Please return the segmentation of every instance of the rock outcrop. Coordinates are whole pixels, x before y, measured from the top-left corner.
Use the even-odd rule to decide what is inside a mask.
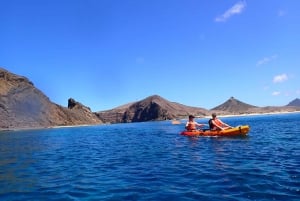
[[[118,123],[133,122],[153,121],[160,120],[168,120],[182,117],[186,117],[190,114],[201,116],[205,116],[209,112],[205,109],[196,107],[192,107],[169,101],[157,95],[154,95],[137,102],[131,103],[115,108],[111,110],[97,112],[98,117],[104,122]]]
[[[97,116],[85,107],[76,107],[76,105],[71,109],[66,108],[51,102],[48,97],[43,94],[39,89],[35,88],[32,82],[25,77],[13,74],[4,69],[0,68],[0,129],[34,128],[44,127],[72,125],[89,124],[96,124],[101,123]]]

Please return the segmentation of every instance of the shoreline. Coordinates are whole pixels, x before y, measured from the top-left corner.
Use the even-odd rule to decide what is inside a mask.
[[[245,116],[252,116],[267,115],[276,115],[285,114],[296,113],[300,113],[300,111],[286,111],[284,112],[276,112],[260,113],[252,113],[246,114],[230,115],[217,115],[220,117],[237,117],[242,116],[240,117]],[[208,117],[210,117],[209,115]]]
[[[85,127],[99,125],[106,125],[104,124],[82,124],[78,125],[72,125],[56,126],[40,127],[28,127],[12,128],[0,128],[0,133],[3,132],[8,132],[23,131],[38,130],[53,129],[68,128]]]
[[[32,130],[54,129],[67,128],[85,127],[99,125],[110,125],[106,123],[107,124],[89,124],[71,125],[57,126],[39,127],[29,127],[11,128],[0,128],[0,133],[3,132],[8,132]],[[253,116],[266,115],[274,115],[287,114],[300,113],[300,111],[287,111],[283,112],[277,112],[261,113],[257,113],[241,114],[223,115],[218,115],[218,117],[226,118],[235,117]],[[179,124],[181,124],[180,120],[181,119],[176,119],[176,121],[172,120],[166,120],[169,121],[174,121],[174,125]],[[210,116],[196,116],[197,119],[210,118],[212,117]],[[182,119],[181,120],[186,120],[186,118]]]
[[[232,114],[224,115],[226,114],[222,115],[221,114],[219,115],[217,114],[218,117],[226,118],[227,117],[237,117],[252,116],[269,115],[274,115],[287,114],[296,113],[300,113],[300,111],[285,111],[283,112],[274,112],[260,113],[256,113],[240,114]],[[211,118],[211,116],[209,115],[205,116],[194,116],[199,119],[204,118]],[[188,118],[184,118],[185,121]]]

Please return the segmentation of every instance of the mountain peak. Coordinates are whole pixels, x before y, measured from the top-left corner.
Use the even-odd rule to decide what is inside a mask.
[[[148,101],[153,102],[163,102],[167,101],[167,100],[158,95],[152,95],[148,97],[147,97],[144,99],[140,101],[137,102],[150,102]]]
[[[287,106],[295,106],[300,107],[300,99],[298,98],[295,99],[288,104]]]
[[[257,107],[243,102],[239,100],[234,98],[235,97],[230,97],[229,99],[222,104],[216,107],[211,109],[212,110],[217,110],[226,111],[232,113],[238,113],[246,111],[252,108],[256,108]]]
[[[162,97],[158,95],[152,95],[147,98],[158,99],[162,99]]]

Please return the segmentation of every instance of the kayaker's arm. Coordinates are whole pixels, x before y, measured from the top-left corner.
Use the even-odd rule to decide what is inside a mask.
[[[224,126],[228,128],[233,128],[233,127],[225,123],[220,120],[223,125]]]
[[[202,124],[196,123],[196,126],[201,127],[205,126],[205,124]]]

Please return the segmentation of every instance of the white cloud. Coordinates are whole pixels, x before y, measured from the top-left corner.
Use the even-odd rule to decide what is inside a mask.
[[[257,66],[259,66],[267,63],[271,61],[276,59],[277,57],[276,53],[275,55],[269,56],[270,57],[265,57],[261,59],[257,62]]]
[[[280,95],[280,92],[279,91],[275,91],[271,94],[274,96],[276,96]]]
[[[285,74],[280,74],[282,75],[278,75],[273,78],[273,83],[280,83],[285,81],[288,80],[288,76]]]
[[[241,1],[239,2],[234,5],[229,9],[226,11],[221,15],[215,18],[215,21],[218,22],[224,22],[232,16],[238,14],[239,14],[243,11],[246,6],[246,2],[245,1]]]

